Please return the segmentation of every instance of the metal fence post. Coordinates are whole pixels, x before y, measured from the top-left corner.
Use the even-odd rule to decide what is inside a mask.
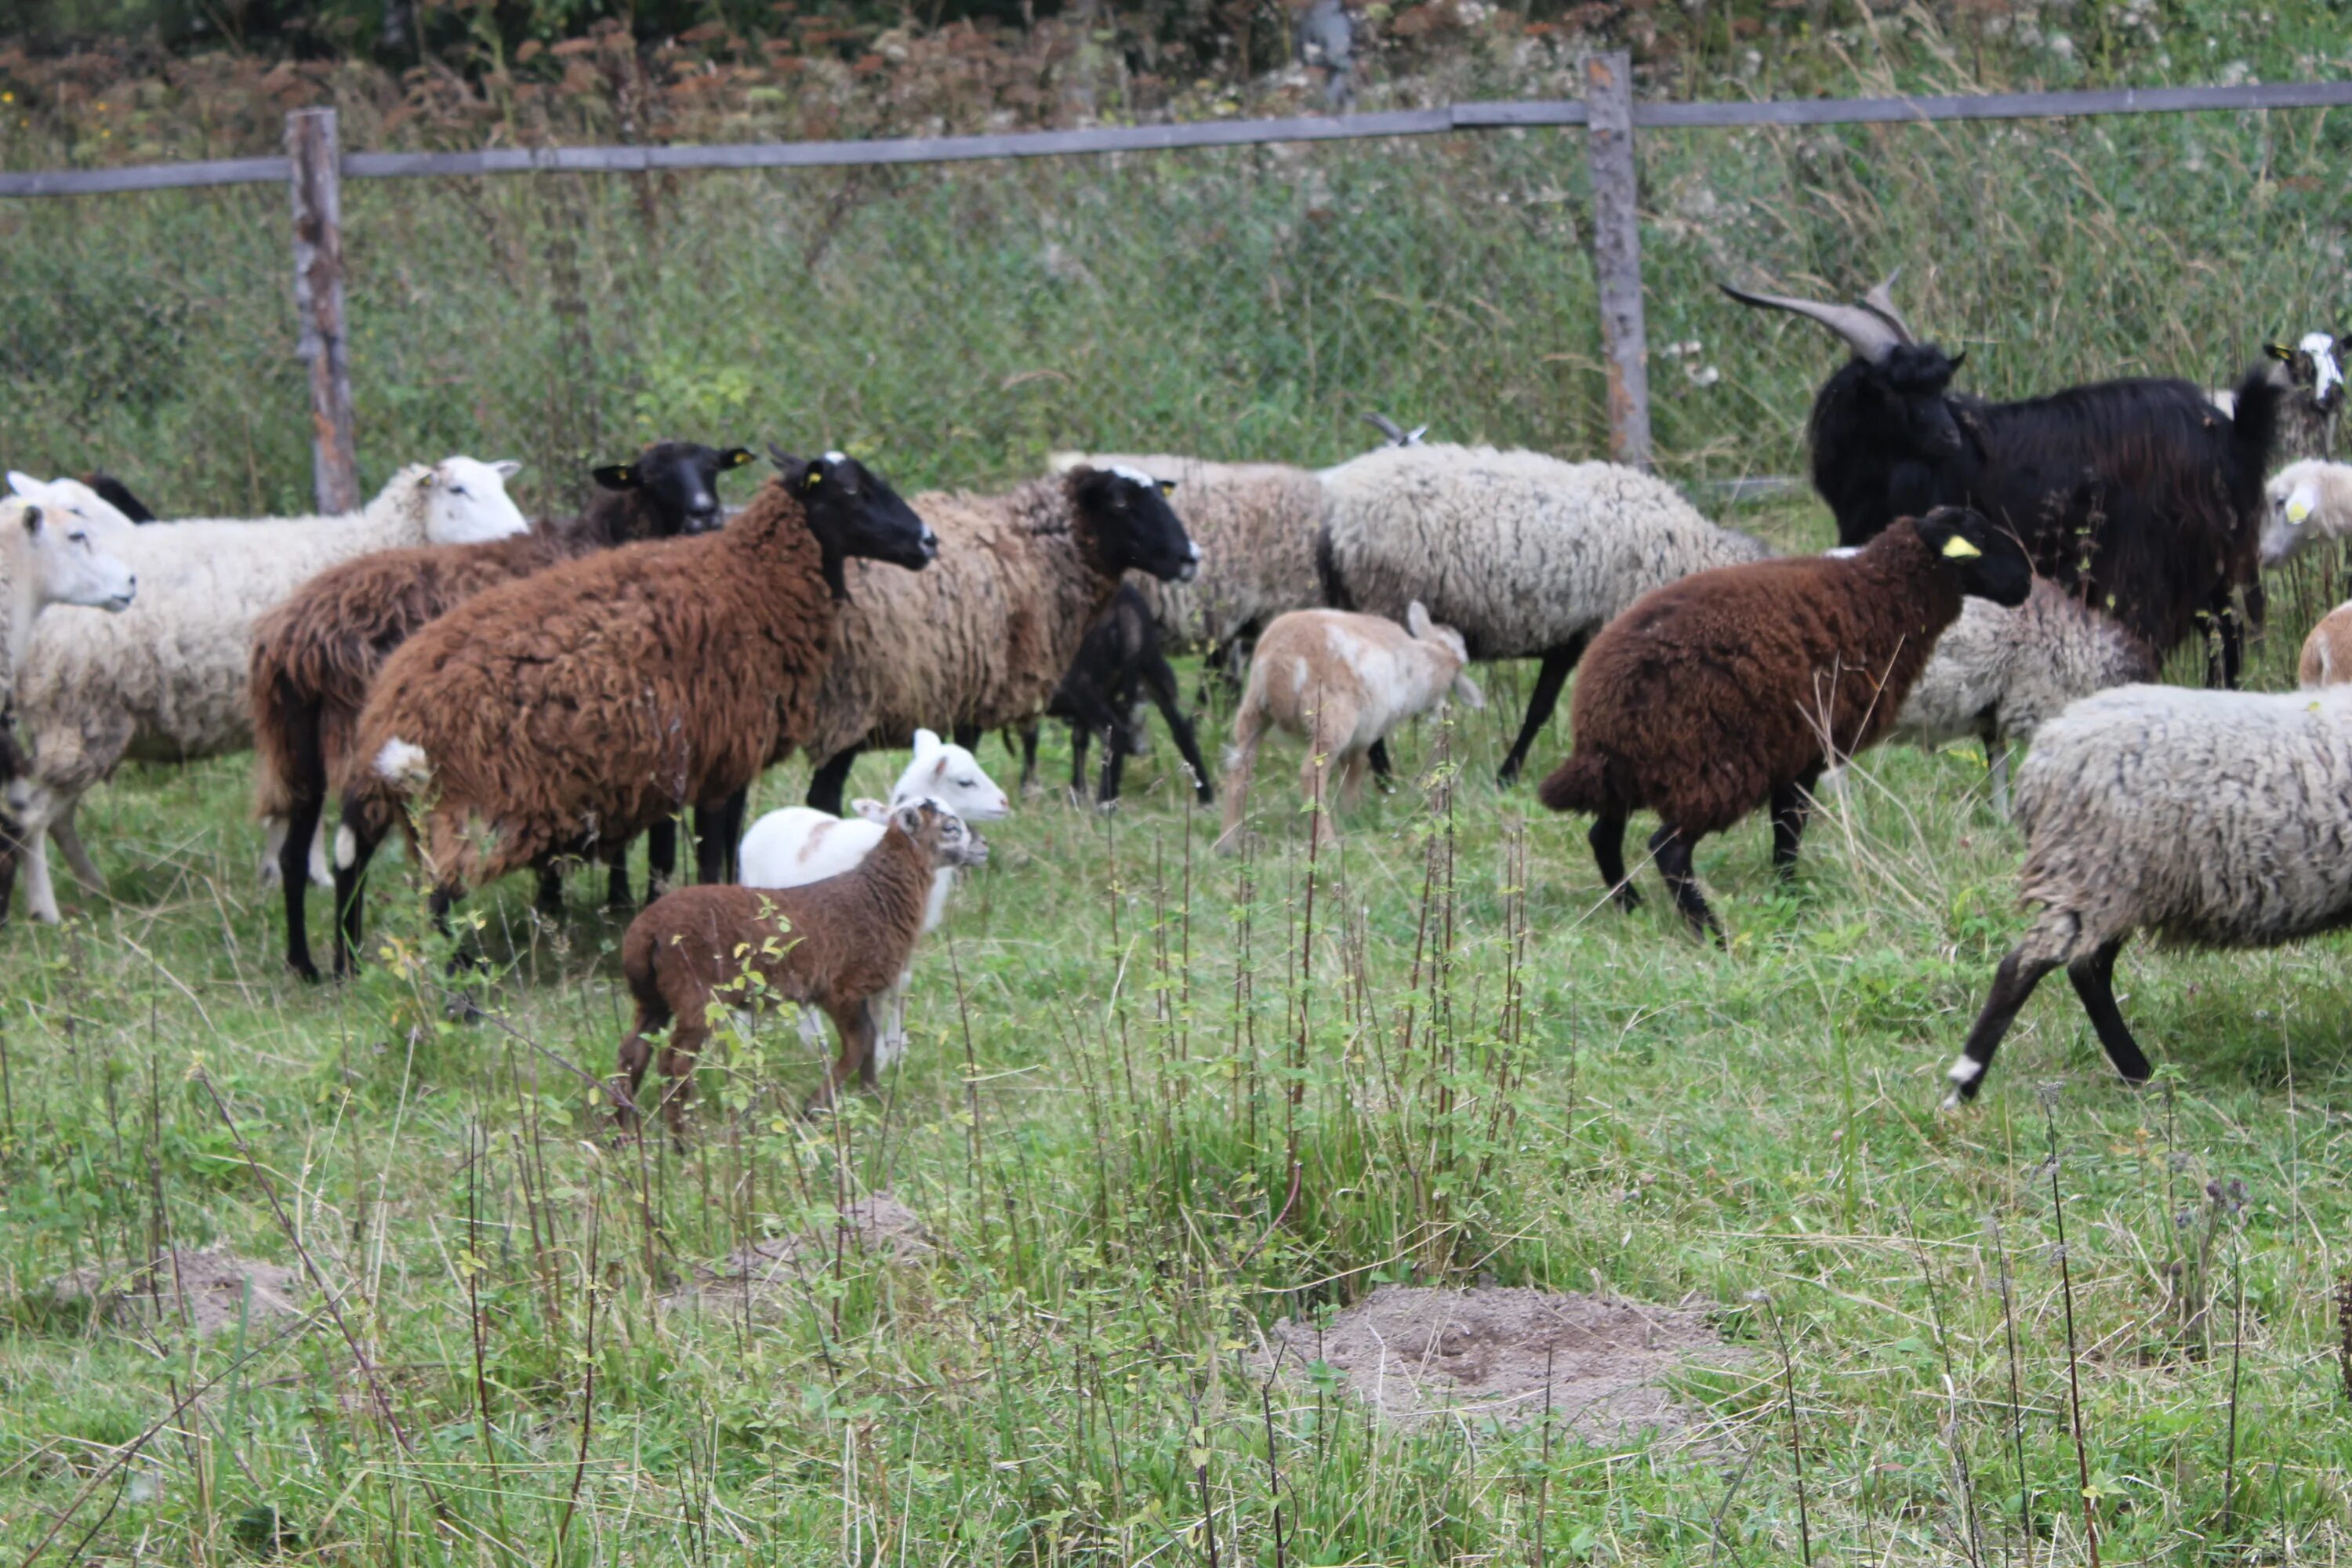
[[[294,110],[287,115],[286,136],[293,226],[294,297],[299,330],[297,355],[308,371],[316,502],[321,512],[356,511],[360,502],[348,361],[340,206],[340,161],[336,112],[331,108]]]
[[[1615,461],[1646,469],[1651,466],[1651,437],[1639,230],[1637,174],[1634,156],[1631,58],[1627,51],[1589,55],[1583,62],[1589,115],[1589,152],[1593,187],[1593,256],[1608,388],[1612,457]]]

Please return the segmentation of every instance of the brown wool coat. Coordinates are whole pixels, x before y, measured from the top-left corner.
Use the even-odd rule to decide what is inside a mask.
[[[646,542],[590,555],[484,591],[422,629],[386,660],[365,706],[340,785],[381,830],[394,822],[404,788],[381,776],[377,763],[394,739],[423,749],[432,775],[422,792],[421,851],[441,888],[461,891],[524,866],[544,854],[623,844],[686,804],[713,809],[755,780],[769,760],[807,733],[816,687],[828,658],[835,609],[823,577],[821,552],[796,499],[773,479],[721,532]]]
[[[1962,595],[1914,528],[1897,525],[1850,557],[1772,560],[1696,574],[1642,597],[1596,636],[1577,673],[1571,708],[1574,752],[1539,786],[1540,800],[1554,810],[1617,815],[1646,807],[1690,837],[1720,832],[1767,802],[1773,789],[1809,780],[1829,764],[1824,738],[1841,757],[1868,748],[1888,731],[1942,631],[1959,615]]]
[[[814,731],[804,742],[810,758],[820,763],[850,747],[904,748],[918,727],[950,734],[961,726],[994,729],[1042,713],[1090,626],[1118,587],[1118,579],[1102,567],[1092,526],[1071,499],[1068,480],[1059,477],[1030,481],[1000,497],[933,491],[908,501],[940,538],[939,556],[923,573],[909,573],[864,561],[847,563],[851,603],[844,606],[834,631],[835,658],[822,684]]]
[[[411,547],[373,552],[322,572],[257,622],[252,641],[249,686],[257,751],[255,787],[257,816],[283,816],[293,805],[299,724],[314,723],[328,780],[341,776],[368,691],[384,659],[419,629],[483,590],[629,541],[655,537],[657,530],[640,491],[600,491],[585,512],[574,520],[541,520],[525,534],[479,543]]]
[[[694,1061],[710,1031],[709,1008],[714,1000],[733,1007],[788,1001],[815,1005],[833,1020],[844,1048],[828,1079],[828,1092],[867,1066],[875,1030],[867,1004],[904,973],[921,932],[934,868],[934,849],[894,825],[866,859],[849,873],[782,890],[705,884],[672,890],[647,907],[628,927],[622,943],[623,973],[636,1006],[633,1028],[621,1045],[618,1064],[632,1104],[653,1056],[648,1037],[675,1023],[663,1063],[674,1127],[688,1093]],[[747,971],[759,976],[763,991],[740,984]]]

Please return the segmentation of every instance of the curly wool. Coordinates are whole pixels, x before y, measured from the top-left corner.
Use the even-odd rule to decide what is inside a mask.
[[[382,830],[394,821],[395,802],[423,787],[422,852],[441,888],[467,889],[552,853],[622,845],[686,805],[716,810],[810,731],[818,676],[828,658],[836,610],[823,576],[821,550],[797,499],[773,479],[719,533],[623,545],[486,590],[418,632],[386,660],[371,689],[341,782],[347,824],[356,810]],[[387,754],[414,759],[419,750],[430,781],[384,777]],[[871,592],[888,574],[869,574],[858,592]]]
[[[58,797],[74,797],[107,777],[123,759],[172,762],[232,752],[252,742],[247,681],[248,646],[256,619],[317,573],[369,552],[425,542],[432,467],[404,468],[359,514],[252,521],[200,520],[129,530],[107,545],[137,573],[140,592],[121,616],[43,617],[17,677],[16,696],[36,784]]]
[[[2021,900],[2040,910],[2018,952],[2030,961],[2073,962],[2142,927],[2168,941],[2220,947],[2269,945],[2352,921],[2352,687],[2313,693],[2256,694],[2138,684],[2085,698],[2042,727],[2018,774],[2016,816],[2029,846],[2020,881]]]
[[[1401,621],[1417,598],[1434,620],[1459,629],[1475,660],[1534,656],[1588,637],[1651,590],[1700,571],[1764,559],[1770,552],[1760,541],[1709,522],[1664,480],[1608,462],[1570,463],[1536,453],[1443,444],[1377,449],[1322,474],[1332,508],[1321,551],[1329,603]]]
[[[908,500],[940,539],[939,557],[919,574],[855,560],[847,564],[850,596],[833,626],[831,662],[821,683],[804,744],[809,758],[820,763],[852,747],[902,748],[915,730],[989,730],[1042,712],[1090,626],[1117,588],[1118,578],[1101,568],[1092,523],[1074,500],[1068,479],[1030,480],[1001,497],[932,491]]]
[[[2039,726],[2080,698],[2109,688],[2155,679],[2159,662],[2122,624],[2086,606],[2053,581],[2038,578],[2025,604],[2012,610],[1974,596],[1964,600],[1960,616],[1942,635],[1885,738],[1927,748],[1970,737],[1989,743],[2030,741]]]
[[[1202,552],[1199,575],[1191,583],[1142,580],[1137,585],[1150,606],[1160,635],[1186,649],[1216,648],[1261,628],[1276,615],[1321,605],[1322,586],[1316,563],[1317,542],[1330,510],[1328,496],[1315,472],[1284,464],[1225,463],[1174,455],[1057,454],[1052,463],[1057,472],[1084,463],[1097,468],[1125,467],[1176,484],[1170,503]]]

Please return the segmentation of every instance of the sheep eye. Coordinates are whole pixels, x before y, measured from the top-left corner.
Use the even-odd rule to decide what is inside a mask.
[[[450,488],[451,493],[456,496],[464,497],[468,493],[463,485],[453,484]]]
[[[89,542],[88,536],[85,531],[77,530],[71,532],[68,536],[69,542],[74,543],[86,545]]]

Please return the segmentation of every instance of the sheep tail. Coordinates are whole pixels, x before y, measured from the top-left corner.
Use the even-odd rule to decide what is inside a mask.
[[[1622,812],[1624,792],[1619,789],[1609,759],[1600,752],[1580,748],[1558,765],[1539,784],[1537,796],[1544,806],[1557,812],[1573,812],[1596,816],[1613,809]]]
[[[2280,416],[2288,389],[2267,362],[2249,370],[2237,387],[2231,417],[2241,473],[2252,475],[2257,489],[2269,470],[2277,438]]]

